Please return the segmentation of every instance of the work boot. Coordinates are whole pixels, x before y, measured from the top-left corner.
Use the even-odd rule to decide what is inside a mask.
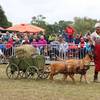
[[[96,83],[100,83],[100,81],[97,79],[93,81]]]
[[[98,72],[95,72],[94,78],[94,82],[99,83],[100,83],[100,81],[98,79]]]

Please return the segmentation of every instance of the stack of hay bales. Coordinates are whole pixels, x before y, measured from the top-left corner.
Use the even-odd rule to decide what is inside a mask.
[[[35,55],[37,56],[33,56],[33,65],[40,69],[42,69],[45,65],[45,57],[42,55]]]
[[[36,66],[38,68],[43,68],[45,64],[45,57],[42,55],[35,54],[37,53],[35,48],[33,46],[29,45],[23,45],[19,47],[16,47],[15,52],[16,56],[12,57],[9,62],[12,63],[13,63],[19,66],[19,70],[24,70],[25,71],[26,70],[28,66]],[[21,61],[22,61],[21,63],[20,61]],[[20,63],[19,65],[19,61]]]
[[[36,54],[36,49],[31,45],[26,44],[18,47],[16,47],[15,53],[17,58],[28,58],[32,56],[34,54]]]

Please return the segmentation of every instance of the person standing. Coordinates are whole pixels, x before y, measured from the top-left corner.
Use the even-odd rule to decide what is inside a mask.
[[[70,25],[66,27],[65,31],[68,35],[68,42],[73,42],[73,36],[75,32],[75,29],[71,26]]]
[[[95,53],[94,60],[95,65],[94,78],[94,82],[99,82],[98,79],[98,72],[100,72],[100,23],[96,23],[95,25],[95,29],[96,31],[91,34],[92,42],[93,40],[94,50],[94,55]]]
[[[59,50],[60,56],[61,58],[66,59],[66,55],[68,51],[68,44],[63,37],[61,44],[60,42],[60,45]]]
[[[44,52],[46,48],[47,44],[47,42],[44,36],[43,35],[39,37],[41,38],[38,40],[38,45],[40,50],[40,54],[44,54],[46,52]]]
[[[83,37],[82,39],[81,37],[80,42],[78,45],[79,49],[79,59],[83,59],[85,57],[86,51],[86,43]]]

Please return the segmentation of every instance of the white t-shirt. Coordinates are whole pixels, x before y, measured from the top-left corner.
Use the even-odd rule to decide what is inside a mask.
[[[100,43],[100,35],[99,35],[95,32],[94,32],[91,34],[91,38],[93,42],[93,45],[97,44],[95,43]]]
[[[67,52],[68,50],[68,43],[66,41],[65,43],[61,43],[60,46],[59,52],[60,51],[62,51]]]
[[[0,55],[3,55],[3,53],[1,49],[0,50]]]

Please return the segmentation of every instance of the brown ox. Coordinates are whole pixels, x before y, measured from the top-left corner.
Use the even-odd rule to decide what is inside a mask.
[[[82,80],[82,76],[84,76],[85,81],[87,82],[87,78],[86,73],[89,68],[89,63],[91,62],[92,58],[93,58],[91,54],[87,54],[84,58],[79,60],[77,59],[71,59],[67,60],[63,61],[65,60],[61,61],[57,61],[52,64],[51,64],[50,79],[53,80],[54,75],[58,74],[59,73],[63,74],[64,76],[64,80],[68,77],[66,76],[70,76],[70,77],[73,81],[74,82],[75,82],[74,75],[75,74],[81,74],[80,81]]]

